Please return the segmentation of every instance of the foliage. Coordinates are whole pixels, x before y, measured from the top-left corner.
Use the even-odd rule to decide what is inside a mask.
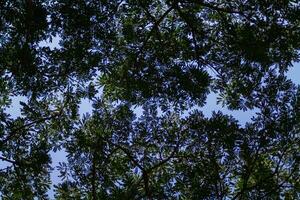
[[[269,1],[265,0],[212,1],[180,0],[61,0],[9,0],[0,3],[0,193],[1,199],[49,199],[49,191],[54,192],[55,199],[263,199],[300,199],[300,89],[286,77],[286,73],[299,58],[300,38],[300,2],[296,0]],[[231,116],[215,111],[211,117],[203,116],[202,107],[206,104],[207,96],[211,92],[217,93],[219,103],[231,110],[257,110],[256,115],[243,126]],[[26,102],[20,102],[21,116],[11,116],[8,110],[13,99],[19,96],[26,96]],[[87,99],[94,104],[92,113],[80,117],[79,108],[82,99]],[[67,152],[67,158],[57,166],[52,166],[52,155],[62,151]],[[50,175],[54,169],[59,170],[61,181],[52,183]]]

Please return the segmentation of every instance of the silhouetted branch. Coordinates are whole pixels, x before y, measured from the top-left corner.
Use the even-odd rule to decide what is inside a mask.
[[[8,159],[4,157],[0,156],[0,159],[4,161],[8,162],[12,164],[17,164],[15,161]]]

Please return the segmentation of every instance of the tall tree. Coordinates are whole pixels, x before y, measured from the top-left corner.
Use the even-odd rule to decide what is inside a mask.
[[[49,199],[48,190],[54,190],[56,199],[263,199],[300,199],[300,136],[300,89],[285,76],[292,64],[299,61],[300,33],[300,2],[296,0],[241,0],[237,1],[187,0],[96,0],[46,0],[10,0],[0,3],[0,179],[0,194],[2,199]],[[236,118],[215,111],[210,118],[201,113],[210,92],[218,93],[218,103],[232,110],[257,110],[256,115],[243,126]],[[26,101],[21,103],[21,116],[10,116],[7,109],[16,96],[26,96]],[[83,117],[79,116],[79,105],[83,98],[93,102],[93,112]],[[61,150],[67,152],[67,158],[58,166],[51,166],[53,152]],[[51,183],[50,176],[53,167],[58,167],[62,181],[58,183]]]

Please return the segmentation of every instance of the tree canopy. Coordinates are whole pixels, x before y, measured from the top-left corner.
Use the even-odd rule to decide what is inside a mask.
[[[116,199],[215,199],[219,200],[232,199],[300,199],[300,88],[287,78],[286,73],[299,59],[300,37],[300,0],[104,0],[9,0],[0,2],[0,199],[50,199],[48,191],[53,191],[55,199],[89,199],[93,200]],[[231,110],[258,111],[244,126],[232,116],[216,111],[209,118],[202,113],[209,93],[218,94],[218,103]],[[12,106],[12,99],[19,96],[25,96],[27,101],[21,102],[21,115],[16,117],[11,115],[8,108]],[[80,117],[79,106],[84,98],[92,102],[93,112]],[[57,166],[52,165],[53,153],[65,151],[67,158]],[[59,170],[61,182],[52,183],[50,176],[54,169]]]

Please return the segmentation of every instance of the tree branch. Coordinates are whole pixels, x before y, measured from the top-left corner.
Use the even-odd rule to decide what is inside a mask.
[[[4,157],[0,156],[0,159],[4,161],[8,162],[15,165],[16,163],[17,165],[16,161],[11,160]]]
[[[39,119],[23,125],[14,129],[12,129],[11,133],[4,139],[1,141],[0,142],[0,146],[6,143],[10,140],[17,135],[18,132],[24,129],[27,129],[36,124],[47,121],[48,120],[50,120],[58,116],[59,116],[58,112],[57,114],[54,114],[50,116],[42,118]]]
[[[122,150],[134,165],[136,165],[141,171],[145,171],[144,167],[141,165],[139,163],[131,154],[131,152],[126,148],[122,146],[117,144],[112,144],[114,145],[118,148]]]
[[[148,169],[146,170],[149,172],[150,172],[155,169],[158,168],[166,163],[171,159],[173,158],[179,147],[179,141],[176,146],[170,155],[166,158],[158,163],[154,165]]]
[[[157,31],[160,24],[164,19],[173,9],[173,7],[171,7],[167,9],[162,15],[163,16],[160,16],[158,20],[155,20],[152,28],[145,39],[142,43],[141,47],[140,47],[138,52],[136,54],[136,58],[135,65],[139,64],[138,63],[139,57],[142,53],[143,54],[144,49],[154,32],[156,29]]]

